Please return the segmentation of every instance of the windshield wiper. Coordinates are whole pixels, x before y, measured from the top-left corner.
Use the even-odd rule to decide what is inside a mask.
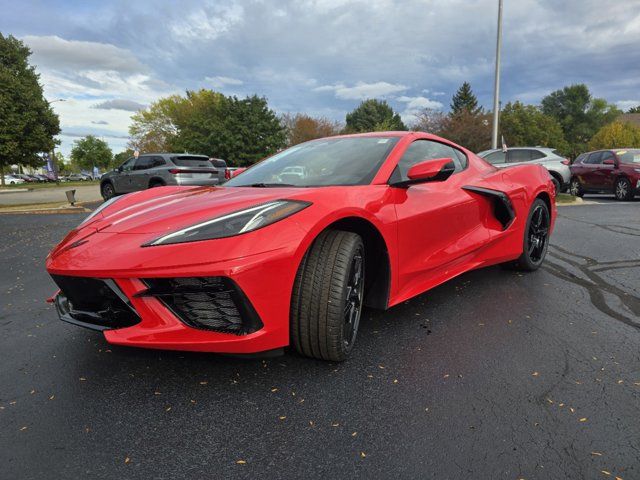
[[[247,185],[238,185],[241,187],[267,188],[288,187],[296,187],[296,185],[283,183],[265,183],[259,182],[261,183],[255,183]]]

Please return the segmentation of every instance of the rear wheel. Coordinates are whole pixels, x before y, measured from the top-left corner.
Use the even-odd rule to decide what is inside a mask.
[[[160,187],[165,185],[165,183],[163,181],[159,180],[154,180],[150,182],[149,187],[150,188]]]
[[[523,252],[520,257],[516,260],[515,265],[517,269],[528,271],[534,271],[538,269],[543,262],[547,252],[549,239],[550,219],[550,213],[546,204],[543,200],[538,198],[533,203],[528,216],[523,243]]]
[[[559,180],[557,178],[553,177],[552,176],[552,180],[555,190],[556,194],[562,193],[561,192],[561,184]]]
[[[299,353],[306,356],[331,361],[344,361],[352,349],[355,341],[363,305],[365,270],[364,246],[361,237],[355,233],[336,230],[327,230],[319,235],[305,256],[296,276],[292,297],[290,318],[292,344]]]
[[[582,186],[578,178],[572,178],[570,184],[570,188],[569,190],[571,195],[578,197],[583,197],[584,193]]]
[[[627,201],[633,199],[634,195],[631,182],[625,177],[621,177],[616,181],[614,190],[615,198],[620,201]]]
[[[115,190],[111,182],[106,182],[102,185],[101,189],[101,193],[104,200],[106,201],[114,197],[115,195]]]

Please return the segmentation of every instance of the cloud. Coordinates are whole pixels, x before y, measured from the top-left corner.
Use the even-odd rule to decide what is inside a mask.
[[[441,102],[433,100],[423,96],[417,96],[413,97],[407,96],[399,96],[395,100],[406,104],[405,109],[400,114],[403,122],[411,124],[422,111],[426,109],[442,110],[444,106]]]
[[[408,87],[400,84],[392,84],[387,82],[381,81],[373,83],[367,83],[360,81],[353,86],[349,87],[341,83],[334,85],[326,85],[314,88],[314,91],[318,92],[333,91],[337,98],[347,100],[361,100],[371,98],[377,98],[386,96],[395,93],[407,90]]]
[[[640,100],[621,100],[616,102],[616,106],[620,109],[624,111],[626,111],[634,107],[640,106]]]
[[[178,40],[185,42],[200,42],[204,40],[215,40],[221,35],[227,32],[235,25],[242,21],[244,14],[244,10],[242,6],[238,5],[214,5],[205,6],[186,15],[183,20],[178,21],[171,26],[171,31]]]
[[[245,84],[242,80],[224,76],[216,76],[214,77],[206,77],[205,80],[214,88],[222,88],[228,85],[233,86],[237,86]]]
[[[130,100],[122,99],[110,99],[94,105],[90,108],[98,109],[111,110],[111,109],[128,111],[132,112],[136,112],[142,109],[146,108],[146,105]]]
[[[40,66],[66,69],[95,70],[111,70],[126,73],[140,72],[146,70],[132,52],[110,44],[88,41],[67,40],[56,36],[40,36],[28,35],[21,38],[33,50],[33,62]]]

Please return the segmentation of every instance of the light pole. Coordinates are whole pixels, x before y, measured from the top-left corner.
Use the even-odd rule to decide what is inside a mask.
[[[57,162],[55,156],[55,147],[53,147],[51,153],[50,152],[51,166],[56,182],[58,182],[58,173]],[[58,98],[51,101],[47,101],[50,105],[57,102],[62,102],[66,101],[66,100],[62,98]]]
[[[502,20],[503,0],[498,0],[498,17],[497,32],[496,51],[495,68],[494,91],[493,114],[492,145],[493,150],[497,148],[498,140],[499,117],[500,103],[499,91],[500,87],[500,61],[502,37]]]

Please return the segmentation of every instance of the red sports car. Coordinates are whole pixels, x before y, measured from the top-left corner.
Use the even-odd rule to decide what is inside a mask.
[[[384,132],[319,139],[291,147],[257,164],[220,187],[160,187],[117,197],[103,204],[64,239],[47,257],[47,269],[60,289],[52,299],[62,320],[103,332],[109,343],[153,348],[248,354],[280,349],[292,344],[302,355],[334,361],[344,360],[353,347],[363,306],[387,309],[472,269],[506,262],[525,270],[536,270],[543,262],[556,216],[554,183],[541,165],[525,165],[500,171],[467,150],[442,138],[419,132]]]

